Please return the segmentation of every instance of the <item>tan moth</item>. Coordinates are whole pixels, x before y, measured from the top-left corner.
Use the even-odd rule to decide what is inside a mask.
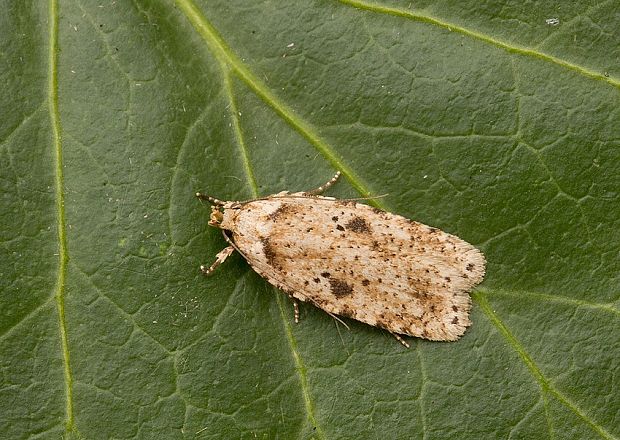
[[[478,249],[461,239],[443,231],[352,200],[342,200],[318,195],[335,183],[339,176],[339,171],[330,181],[313,191],[290,193],[286,191],[249,201],[223,201],[200,193],[196,196],[212,204],[209,225],[220,228],[229,245],[217,255],[216,260],[209,268],[201,266],[202,273],[208,275],[236,250],[259,275],[294,299],[296,322],[299,314],[296,300],[311,303],[330,314],[352,318],[370,325],[386,329],[407,345],[398,335],[408,335],[439,341],[453,341],[458,339],[470,324],[469,315],[471,304],[469,293],[485,276],[485,258]]]

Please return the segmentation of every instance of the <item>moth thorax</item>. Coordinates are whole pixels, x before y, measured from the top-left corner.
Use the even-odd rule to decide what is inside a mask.
[[[235,220],[240,211],[241,207],[239,204],[236,203],[232,206],[225,206],[221,215],[221,219],[218,226],[222,229],[229,230],[234,229],[235,225]]]

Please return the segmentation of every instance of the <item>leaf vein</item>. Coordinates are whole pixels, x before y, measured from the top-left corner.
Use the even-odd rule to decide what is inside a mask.
[[[597,303],[560,296],[528,291],[512,291],[505,289],[491,289],[483,287],[478,287],[477,291],[482,292],[485,296],[498,295],[512,297],[520,297],[527,296],[538,299],[542,301],[555,302],[578,307],[583,307],[601,310],[616,315],[620,318],[620,311],[611,303]]]
[[[234,136],[240,151],[246,176],[254,197],[258,197],[258,187],[253,170],[252,169],[249,156],[239,121],[238,112],[235,97],[230,78],[230,72],[225,70],[222,65],[222,73],[224,84],[224,89],[230,104],[230,113],[232,121],[232,127],[234,134]]]
[[[395,16],[426,23],[446,29],[489,44],[502,49],[510,53],[521,55],[542,60],[546,62],[560,66],[568,70],[572,70],[583,76],[602,81],[608,83],[614,87],[620,88],[620,81],[616,79],[592,70],[584,66],[573,63],[534,49],[518,45],[497,39],[489,35],[472,30],[440,19],[429,15],[425,15],[400,8],[376,5],[362,0],[338,0],[339,2],[353,7],[360,10]]]
[[[240,79],[284,120],[313,146],[320,154],[346,177],[352,186],[363,196],[368,196],[374,194],[367,185],[344,162],[342,158],[337,155],[330,144],[318,135],[316,128],[295,113],[295,111],[282,101],[261,81],[247,67],[233,52],[211,24],[191,0],[176,0],[177,4],[197,31],[220,60],[236,72]],[[379,208],[383,207],[381,201],[372,199],[371,204]]]
[[[519,356],[539,385],[543,394],[548,393],[552,395],[561,403],[587,424],[593,430],[603,438],[608,439],[614,439],[614,437],[585,413],[578,406],[562,393],[548,380],[522,345],[501,320],[492,309],[484,293],[478,290],[472,294],[472,298],[479,304],[481,308],[488,318]]]
[[[293,357],[299,377],[306,411],[309,420],[313,427],[315,427],[318,438],[322,439],[326,438],[322,429],[318,423],[314,413],[314,405],[310,394],[306,368],[297,347],[297,343],[293,335],[289,320],[285,314],[282,294],[274,288],[276,291],[276,299],[280,314],[281,315],[285,332]]]

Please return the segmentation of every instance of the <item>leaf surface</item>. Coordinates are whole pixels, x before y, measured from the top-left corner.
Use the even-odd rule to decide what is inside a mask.
[[[535,8],[523,2],[215,1],[5,2],[0,20],[0,111],[1,227],[0,234],[0,430],[9,438],[379,438],[601,438],[620,439],[620,233],[620,59],[619,19],[614,2],[548,2]],[[319,310],[302,304],[302,321],[295,325],[289,300],[256,275],[237,254],[205,280],[197,270],[227,244],[217,230],[207,227],[208,210],[192,196],[198,189],[231,201],[288,190],[312,189],[329,179],[338,168],[345,176],[329,193],[341,198],[384,194],[370,203],[453,233],[483,249],[488,261],[487,278],[473,293],[472,328],[455,344],[414,340],[408,351],[379,329],[346,320],[349,330]]]

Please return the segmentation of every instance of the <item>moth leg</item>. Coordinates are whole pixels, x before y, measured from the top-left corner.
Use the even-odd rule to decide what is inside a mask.
[[[318,195],[320,194],[329,188],[336,183],[342,172],[338,171],[329,181],[315,189],[310,191],[306,191],[305,194],[312,195]]]
[[[390,332],[394,338],[402,344],[407,348],[410,348],[410,345],[399,335],[395,333]]]
[[[325,312],[336,321],[341,323],[348,330],[350,330],[350,327],[341,319],[336,315],[330,312],[326,311]],[[318,305],[316,306],[319,308],[320,308]]]
[[[299,318],[300,314],[299,309],[299,304],[297,300],[293,298],[291,298],[293,302],[294,312],[294,319],[296,324],[299,323]]]
[[[201,265],[200,268],[201,272],[206,276],[208,276],[234,252],[235,248],[233,246],[229,246],[220,251],[216,256],[216,260],[208,269],[205,265]]]

